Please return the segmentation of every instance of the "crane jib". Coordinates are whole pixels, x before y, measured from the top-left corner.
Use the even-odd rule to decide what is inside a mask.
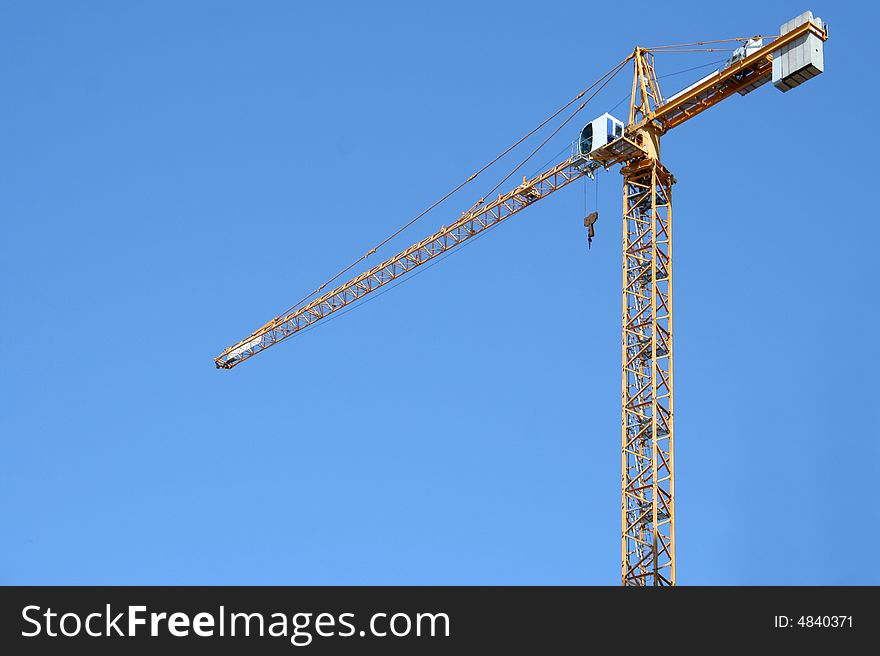
[[[287,314],[273,320],[244,340],[232,346],[214,360],[218,368],[229,369],[283,340],[297,333],[423,264],[497,224],[535,202],[598,168],[599,164],[577,156],[560,163],[491,201],[487,202],[464,214],[452,224],[444,227],[429,237],[322,296],[309,302]]]

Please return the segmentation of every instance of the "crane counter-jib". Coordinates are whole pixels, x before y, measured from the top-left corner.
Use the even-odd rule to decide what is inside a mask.
[[[675,94],[661,103],[639,124],[628,126],[627,131],[632,132],[648,123],[654,123],[660,130],[665,131],[684,122],[735,93],[744,95],[772,80],[778,90],[787,91],[822,72],[824,68],[823,44],[828,38],[827,25],[819,18],[814,18],[810,11],[783,25],[779,36],[759,48],[746,48],[745,55],[737,61],[730,62],[727,67],[709,74],[696,83]]]

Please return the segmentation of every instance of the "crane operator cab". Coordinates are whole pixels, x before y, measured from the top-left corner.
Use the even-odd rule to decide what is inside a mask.
[[[588,123],[582,130],[578,143],[578,154],[586,158],[594,151],[623,136],[624,130],[624,124],[619,120],[607,113],[601,116]]]

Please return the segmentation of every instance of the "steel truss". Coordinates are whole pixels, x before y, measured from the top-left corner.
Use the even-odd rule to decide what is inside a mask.
[[[243,340],[225,350],[215,361],[216,368],[229,369],[356,301],[362,297],[499,223],[505,219],[596,169],[595,162],[585,162],[583,158],[574,157],[558,164],[529,180],[525,179],[518,187],[488,202],[481,202],[450,225],[443,227],[436,233],[327,293],[282,316],[275,318]]]
[[[675,565],[673,431],[672,259],[671,188],[674,178],[657,159],[649,158],[627,166],[621,171],[624,176],[622,387],[622,583],[628,586],[675,585]]]

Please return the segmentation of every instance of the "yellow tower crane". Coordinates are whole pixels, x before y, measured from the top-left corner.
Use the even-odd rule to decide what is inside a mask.
[[[674,487],[672,241],[672,187],[676,180],[660,161],[660,138],[669,131],[734,94],[745,95],[770,81],[779,89],[786,92],[823,71],[827,26],[808,11],[782,25],[778,36],[725,40],[740,43],[724,66],[664,100],[654,69],[654,53],[681,51],[719,41],[636,49],[592,86],[597,90],[577,109],[576,114],[625,64],[634,63],[628,122],[626,126],[608,113],[586,124],[575,145],[572,156],[493,199],[483,198],[449,225],[328,292],[321,294],[327,282],[299,303],[215,357],[216,368],[231,369],[481,233],[583,176],[593,177],[598,170],[620,164],[623,177],[622,322],[622,498],[621,509],[622,541],[621,578],[623,585],[674,585],[676,581]],[[583,97],[589,88],[556,113],[552,118]],[[429,209],[475,178],[485,167]],[[585,221],[592,231],[593,215]],[[374,248],[354,264],[376,252]]]

